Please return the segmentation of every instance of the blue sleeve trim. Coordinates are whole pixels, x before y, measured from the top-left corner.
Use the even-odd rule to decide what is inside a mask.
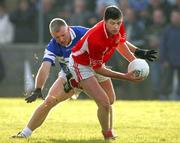
[[[44,58],[43,61],[49,61],[53,67],[54,65],[55,67],[55,63],[53,62],[54,61],[48,58]]]

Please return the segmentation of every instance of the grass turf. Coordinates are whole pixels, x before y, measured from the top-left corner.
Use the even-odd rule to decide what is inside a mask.
[[[96,112],[97,108],[95,104],[92,100],[72,100],[64,102],[58,105],[52,109],[48,117],[44,123],[41,127],[34,131],[31,137],[27,139],[13,139],[10,137],[23,129],[35,109],[42,101],[38,100],[32,104],[28,104],[21,98],[0,98],[0,143],[25,143],[29,142],[36,143],[104,143],[101,133],[101,129],[96,116]],[[114,105],[115,112],[114,125],[115,130],[119,137],[112,143],[180,143],[180,102],[171,102],[149,101],[116,101]]]

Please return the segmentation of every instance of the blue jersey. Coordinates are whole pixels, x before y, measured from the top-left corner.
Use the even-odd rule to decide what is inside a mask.
[[[84,27],[78,26],[71,26],[70,29],[70,33],[72,41],[71,40],[70,44],[65,47],[56,42],[56,41],[53,37],[51,40],[48,44],[45,50],[44,54],[43,61],[48,61],[52,63],[52,65],[55,65],[55,59],[57,59],[62,69],[65,70],[64,68],[67,68],[63,66],[66,66],[69,60],[69,55],[70,57],[72,47],[82,38],[87,31],[89,29]]]

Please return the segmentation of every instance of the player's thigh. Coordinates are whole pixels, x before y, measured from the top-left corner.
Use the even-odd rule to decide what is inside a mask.
[[[103,88],[107,95],[109,99],[111,105],[112,104],[113,104],[116,99],[116,97],[112,82],[110,78],[102,82],[100,82],[101,87]]]
[[[100,85],[94,76],[92,76],[88,78],[84,80],[83,80],[80,82],[82,87],[83,87],[83,90],[90,96],[95,100],[98,105],[107,106],[109,106],[110,102],[109,104],[109,99],[104,90]]]
[[[70,92],[66,93],[64,90],[64,86],[63,86],[66,81],[61,77],[58,77],[58,78],[54,83],[50,89],[46,100],[53,100],[57,102],[58,103],[63,101],[71,97],[74,93],[74,92],[72,89]]]

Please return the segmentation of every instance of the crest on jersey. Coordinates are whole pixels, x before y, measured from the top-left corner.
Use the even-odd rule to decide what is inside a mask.
[[[102,65],[103,64],[103,60],[95,60],[91,58],[90,61],[91,66]]]
[[[115,44],[117,44],[121,41],[118,39],[117,39],[115,40]]]

